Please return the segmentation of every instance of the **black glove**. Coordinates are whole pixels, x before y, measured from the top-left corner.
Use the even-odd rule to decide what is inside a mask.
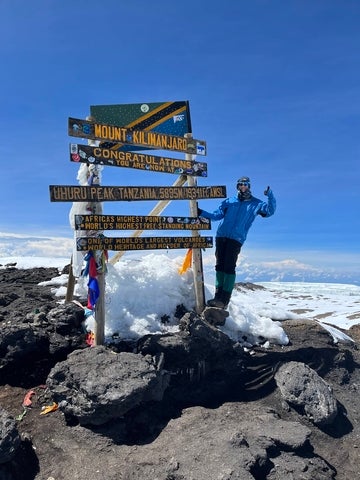
[[[270,188],[270,186],[269,186],[265,189],[264,194],[266,196],[267,196],[269,192]]]

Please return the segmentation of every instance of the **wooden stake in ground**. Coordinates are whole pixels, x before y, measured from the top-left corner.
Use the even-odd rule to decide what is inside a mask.
[[[72,262],[72,258],[71,257],[71,262],[69,268],[68,281],[67,285],[67,289],[65,298],[65,302],[68,303],[72,302],[73,301],[73,297],[75,285],[75,278],[73,274]]]
[[[198,314],[204,310],[205,303],[204,284],[203,271],[202,254],[201,249],[193,249],[192,260],[193,277],[194,281],[195,297],[195,309]],[[194,217],[198,216],[197,212],[198,208],[197,204],[197,200],[190,200],[190,216]],[[197,186],[197,179],[192,176],[187,176],[187,182],[189,186]],[[200,235],[199,231],[192,230],[192,237],[199,237]],[[190,154],[185,154],[186,160],[192,161],[194,157]],[[184,136],[191,139],[193,135],[189,133]]]

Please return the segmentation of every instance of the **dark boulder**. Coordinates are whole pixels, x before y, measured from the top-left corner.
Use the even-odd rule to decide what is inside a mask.
[[[163,370],[158,368],[151,357],[125,352],[117,353],[103,346],[98,346],[84,350],[74,351],[65,361],[57,363],[48,376],[47,385],[54,400],[67,417],[75,417],[81,424],[101,425],[111,420],[118,419],[137,406],[152,401],[160,401],[168,385],[169,375]]]
[[[294,361],[281,365],[275,375],[276,382],[284,399],[291,405],[304,412],[307,417],[317,425],[322,426],[332,423],[337,415],[338,411],[337,401],[329,384],[322,379],[315,371],[308,366],[302,363]]]
[[[19,446],[21,441],[19,433],[16,427],[16,423],[14,418],[5,410],[0,406],[0,464],[6,463],[13,459]]]

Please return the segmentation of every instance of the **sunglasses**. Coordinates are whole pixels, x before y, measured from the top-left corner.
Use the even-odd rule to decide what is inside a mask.
[[[245,186],[249,187],[249,183],[247,182],[241,182],[237,184],[239,185],[237,186]]]

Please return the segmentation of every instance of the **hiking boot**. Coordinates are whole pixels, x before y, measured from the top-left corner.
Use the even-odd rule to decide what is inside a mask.
[[[222,308],[224,308],[225,305],[224,305],[223,301],[218,298],[215,297],[207,302],[207,305],[211,307]]]
[[[230,301],[231,295],[232,292],[228,292],[224,291],[222,293],[221,299],[224,306],[223,308],[225,309],[227,308]]]
[[[223,308],[224,305],[222,297],[223,293],[223,291],[222,287],[217,287],[215,291],[215,295],[214,298],[208,301],[206,305],[219,308]]]

